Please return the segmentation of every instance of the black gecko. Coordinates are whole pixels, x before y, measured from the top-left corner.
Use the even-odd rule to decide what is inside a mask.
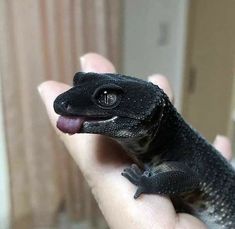
[[[73,134],[78,133],[89,133],[100,134],[111,137],[122,145],[128,154],[135,158],[137,163],[124,170],[122,175],[138,188],[133,198],[137,198],[142,194],[153,194],[168,195],[172,200],[177,211],[187,212],[196,216],[206,223],[212,229],[220,228],[235,229],[235,172],[232,167],[211,144],[206,141],[200,134],[187,124],[171,103],[165,93],[156,85],[136,78],[117,74],[108,74],[86,73],[79,72],[75,75],[72,88],[57,97],[54,103],[54,109],[60,116],[56,126],[65,133]]]

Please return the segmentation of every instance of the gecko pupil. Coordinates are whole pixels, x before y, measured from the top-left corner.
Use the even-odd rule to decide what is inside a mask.
[[[99,104],[103,106],[111,106],[115,104],[117,100],[117,93],[116,95],[115,91],[111,91],[106,90],[102,91],[98,99]]]

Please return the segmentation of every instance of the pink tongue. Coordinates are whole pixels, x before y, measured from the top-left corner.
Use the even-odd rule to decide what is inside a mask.
[[[60,116],[57,122],[57,128],[60,130],[65,133],[72,134],[78,133],[80,130],[82,125],[85,120],[85,118],[81,117],[72,117]]]

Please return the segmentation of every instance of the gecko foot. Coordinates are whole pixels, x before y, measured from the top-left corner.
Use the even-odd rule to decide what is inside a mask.
[[[139,183],[140,178],[142,174],[142,172],[136,164],[133,164],[129,167],[124,169],[124,171],[120,174],[125,177],[132,183],[136,185],[140,184]]]
[[[190,192],[197,189],[199,184],[199,179],[197,176],[190,168],[179,162],[165,162],[157,166],[154,171],[149,170],[151,169],[145,168],[148,170],[142,171],[140,170],[137,165],[133,165],[125,169],[122,175],[128,179],[129,181],[137,186],[137,190],[134,196],[135,199],[139,197],[142,194],[161,194],[172,196],[187,192]]]
[[[138,186],[138,188],[134,196],[135,199],[139,197],[142,193],[146,193],[146,188],[143,181],[144,181],[150,177],[151,175],[150,171],[146,171],[142,172],[139,167],[135,164],[132,164],[131,166],[125,169],[124,170],[121,175],[125,177],[132,183],[137,186]]]

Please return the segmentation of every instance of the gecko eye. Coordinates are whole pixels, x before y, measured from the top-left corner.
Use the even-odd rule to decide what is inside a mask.
[[[112,106],[116,103],[117,99],[117,94],[114,92],[106,90],[104,90],[99,96],[98,101],[100,105],[105,106]]]
[[[97,90],[96,90],[93,96],[93,101],[98,105],[103,108],[108,109],[114,108],[115,107],[119,104],[121,97],[122,90],[118,87],[116,85],[114,89],[114,87],[105,88],[101,88]]]

